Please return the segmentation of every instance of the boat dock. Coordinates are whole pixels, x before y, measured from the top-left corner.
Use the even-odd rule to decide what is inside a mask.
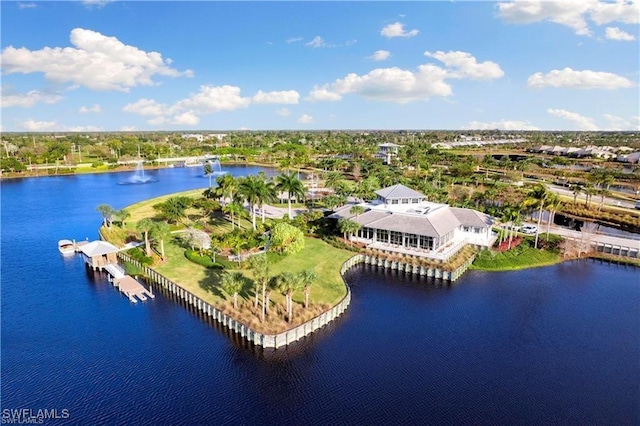
[[[136,303],[139,301],[146,301],[148,297],[152,298],[156,297],[134,278],[125,274],[125,271],[118,264],[108,264],[104,266],[104,270],[111,275],[110,280],[116,288],[118,288],[124,295],[128,297],[131,302]]]

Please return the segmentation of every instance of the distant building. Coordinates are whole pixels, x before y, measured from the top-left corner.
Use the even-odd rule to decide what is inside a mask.
[[[361,224],[363,228],[351,239],[367,244],[368,248],[384,250],[444,261],[448,260],[467,244],[486,248],[492,245],[497,236],[491,229],[494,222],[490,216],[472,209],[456,208],[443,204],[428,202],[425,195],[403,185],[398,184],[376,191],[377,199],[360,205],[364,208],[365,212],[357,215],[349,212],[354,205],[347,205],[337,210],[328,217],[334,219],[347,218]]]
[[[381,158],[385,164],[391,164],[392,160],[397,157],[398,153],[398,149],[401,145],[390,143],[384,143],[379,145],[378,144],[379,150],[377,154],[376,153],[376,158]]]

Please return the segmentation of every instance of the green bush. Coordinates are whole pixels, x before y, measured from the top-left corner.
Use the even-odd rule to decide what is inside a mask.
[[[144,251],[138,247],[136,247],[126,252],[132,259],[136,260],[145,266],[150,266],[153,262],[153,258],[146,255]]]
[[[189,249],[185,250],[185,257],[192,262],[202,266],[206,268],[213,269],[222,269],[222,266],[216,262],[215,264],[212,259],[209,255],[200,254],[198,251],[196,251]]]

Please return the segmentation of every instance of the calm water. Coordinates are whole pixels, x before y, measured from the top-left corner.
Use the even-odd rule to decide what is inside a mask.
[[[605,424],[640,424],[640,270],[586,261],[515,273],[492,274],[469,272],[454,286],[360,267],[349,272],[354,302],[339,321],[284,351],[255,351],[181,305],[158,294],[155,300],[133,305],[101,276],[86,271],[80,258],[62,259],[56,248],[58,238],[95,239],[101,218],[95,207],[102,202],[118,208],[149,197],[209,185],[199,169],[149,171],[159,182],[139,186],[121,185],[126,173],[2,181],[1,185],[2,217],[1,277],[2,291],[2,408],[69,409],[71,423],[194,424],[508,424],[520,423]],[[232,168],[234,175],[258,172],[257,168]]]

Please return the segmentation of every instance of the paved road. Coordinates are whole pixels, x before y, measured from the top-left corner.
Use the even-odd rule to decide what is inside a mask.
[[[620,200],[613,198],[609,197],[605,197],[604,201],[606,205],[615,206],[632,209],[636,208],[635,207],[635,202],[629,201]],[[552,184],[545,184],[553,192],[573,198],[574,195],[571,189],[564,187]],[[592,199],[592,203],[599,204],[601,197],[598,195],[594,195]],[[586,199],[586,195],[582,193],[578,195],[577,200],[584,203]]]
[[[639,233],[637,239],[604,235],[595,233],[588,234],[591,241],[601,243],[640,249],[640,235]],[[586,236],[583,232],[553,225],[550,228],[550,232],[565,237],[580,239]],[[542,223],[540,229],[540,238],[545,238],[546,232],[546,224]],[[537,225],[535,222],[526,222],[526,224]]]

